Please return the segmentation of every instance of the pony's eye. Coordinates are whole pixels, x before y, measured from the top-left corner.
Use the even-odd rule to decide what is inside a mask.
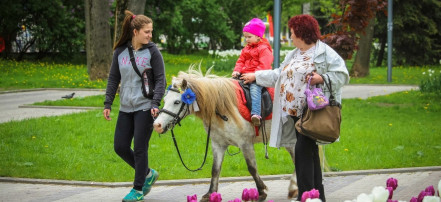
[[[173,103],[176,104],[180,104],[182,102],[179,100],[177,100]]]

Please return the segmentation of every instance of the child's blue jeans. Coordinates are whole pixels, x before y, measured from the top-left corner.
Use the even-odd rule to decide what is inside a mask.
[[[252,102],[251,100],[252,104],[251,115],[257,115],[261,116],[261,102],[262,86],[257,85],[254,81],[253,83],[250,84],[250,91]]]

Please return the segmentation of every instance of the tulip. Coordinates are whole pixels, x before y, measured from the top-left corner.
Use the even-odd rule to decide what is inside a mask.
[[[311,198],[310,194],[307,190],[305,193],[304,191],[301,198],[301,202],[305,202],[307,200],[305,199]]]
[[[358,194],[356,201],[357,202],[372,202],[373,200],[374,199],[372,194],[368,194],[370,195],[363,193],[359,195]]]
[[[187,196],[187,202],[197,202],[197,195],[196,194],[192,196]]]
[[[411,202],[418,202],[418,199],[416,197],[412,197],[410,201]]]
[[[209,198],[209,202],[221,202],[222,200],[221,194],[216,192],[215,192],[211,193],[211,194]]]
[[[242,202],[242,200],[238,198],[233,199],[235,200],[231,200],[228,202]]]
[[[430,193],[431,192],[427,192],[423,190],[423,192],[422,190],[418,196],[418,202],[422,202],[425,196],[431,196]]]
[[[424,198],[422,202],[440,202],[441,200],[439,197],[435,196],[428,196],[424,197]]]
[[[430,196],[434,196],[435,194],[435,190],[433,186],[433,185],[430,186],[425,189],[425,193],[426,192],[430,193]]]
[[[378,186],[376,187],[374,187],[372,191],[373,198],[374,200],[372,201],[377,202],[382,202],[387,201],[389,195],[389,191],[384,188],[385,187]]]
[[[242,200],[245,201],[249,201],[250,200],[249,191],[247,188],[245,188],[242,193]]]
[[[250,188],[248,192],[249,194],[249,198],[251,201],[255,201],[259,200],[259,194],[257,190],[258,189],[252,188]]]
[[[438,196],[440,196],[441,198],[441,179],[438,184]]]
[[[311,199],[318,198],[319,198],[320,194],[318,190],[314,189],[313,188],[310,192],[309,190],[310,196]]]
[[[393,192],[395,190],[391,187],[390,187],[385,188],[389,191],[389,195],[388,199],[392,199],[393,196]]]
[[[386,187],[392,187],[394,191],[397,187],[398,185],[397,179],[393,178],[389,178],[388,180],[387,178]]]

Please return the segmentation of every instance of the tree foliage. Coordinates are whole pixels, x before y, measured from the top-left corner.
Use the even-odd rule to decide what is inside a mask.
[[[428,65],[439,64],[441,57],[441,13],[439,12],[441,9],[441,1],[425,0],[418,1],[408,0],[394,0],[393,5],[393,60],[395,64],[402,65]],[[387,16],[380,13],[377,18],[378,20],[375,30],[375,37],[379,38],[380,46],[379,52],[375,54],[379,60],[376,64],[381,65],[384,58],[387,35]]]
[[[4,57],[9,57],[12,50],[12,45],[18,44],[19,52],[17,58],[19,61],[32,45],[38,52],[38,58],[44,57],[49,53],[58,52],[59,55],[66,58],[74,52],[78,52],[84,45],[84,32],[85,28],[84,19],[84,9],[83,0],[55,0],[49,1],[37,0],[33,1],[19,0],[5,0],[4,5],[8,5],[6,9],[2,9],[0,20],[0,37],[4,38],[6,46]],[[26,39],[20,42],[16,41],[17,36],[25,34],[30,35]]]
[[[385,9],[387,5],[387,0],[340,0],[339,5],[340,10],[341,8],[341,14],[333,13],[330,17],[334,19],[330,23],[336,28],[336,32],[324,35],[324,41],[340,54],[344,59],[351,59],[354,52],[357,48],[358,35],[364,33],[364,29],[369,23],[370,19],[374,17],[377,11],[380,11]]]

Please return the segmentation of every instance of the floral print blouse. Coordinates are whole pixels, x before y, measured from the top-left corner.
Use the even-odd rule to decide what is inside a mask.
[[[306,105],[306,97],[304,93],[306,86],[306,75],[314,71],[315,69],[313,61],[315,50],[315,46],[309,49],[305,52],[299,51],[293,57],[287,66],[283,67],[281,74],[280,103],[282,110],[282,116],[295,116],[299,117],[302,115],[303,109]]]

